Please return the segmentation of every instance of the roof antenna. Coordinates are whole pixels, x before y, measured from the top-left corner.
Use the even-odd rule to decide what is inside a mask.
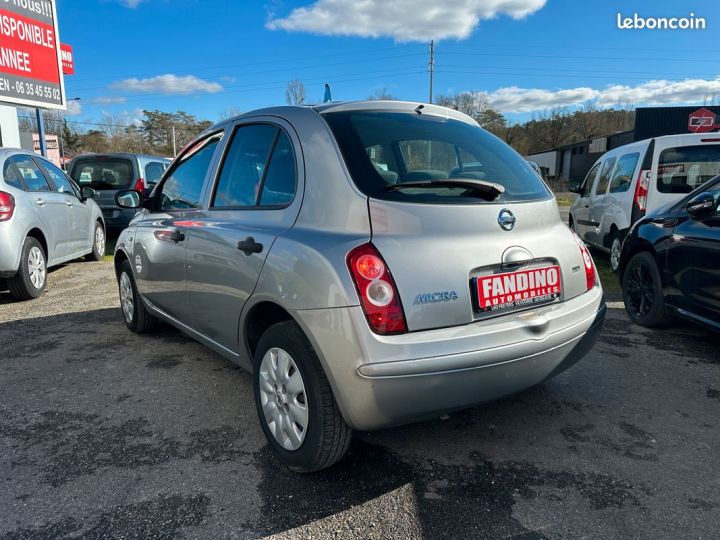
[[[421,113],[422,115],[422,109],[425,107],[423,106],[425,105],[421,104],[417,107],[415,108],[415,112],[420,115]]]
[[[331,92],[329,84],[325,83],[325,90],[324,94],[323,103],[327,103],[332,101],[331,94]]]

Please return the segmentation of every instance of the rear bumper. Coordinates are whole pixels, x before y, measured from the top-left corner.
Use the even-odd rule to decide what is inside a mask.
[[[604,320],[606,308],[599,288],[553,307],[522,312],[497,319],[455,328],[384,337],[370,333],[360,307],[301,311],[293,313],[313,344],[321,359],[344,417],[351,427],[358,430],[370,430],[432,417],[447,411],[464,408],[512,394],[540,383],[568,369],[585,355],[596,342]],[[417,355],[418,351],[436,351],[428,355]]]
[[[0,255],[0,278],[5,278],[12,277],[16,274],[20,264],[21,251],[25,236],[24,231],[14,224],[12,220],[11,221],[0,224]]]

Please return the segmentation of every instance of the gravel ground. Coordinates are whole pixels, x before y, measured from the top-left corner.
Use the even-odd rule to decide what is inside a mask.
[[[507,399],[420,424],[356,436],[346,459],[326,472],[301,476],[281,470],[268,450],[254,410],[250,375],[167,326],[145,337],[128,333],[121,320],[111,262],[70,264],[50,273],[48,294],[35,302],[17,303],[0,292],[0,490],[0,539],[91,536],[99,538],[192,537],[254,538],[269,535],[285,538],[716,538],[720,529],[720,338],[684,323],[663,331],[650,331],[631,325],[620,308],[610,309],[604,332],[595,350],[574,368],[543,385]]]

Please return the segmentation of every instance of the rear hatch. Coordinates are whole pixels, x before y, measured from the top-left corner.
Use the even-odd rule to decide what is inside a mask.
[[[408,113],[373,111],[328,112],[324,115],[334,133],[355,184],[367,195],[372,228],[372,241],[385,261],[397,287],[409,331],[455,326],[560,302],[583,293],[587,289],[582,254],[570,231],[562,223],[552,194],[526,161],[503,142],[468,121],[416,113],[411,109]],[[501,193],[489,193],[485,182],[500,186]]]
[[[120,190],[133,188],[136,180],[135,164],[130,157],[102,155],[91,155],[93,156],[78,157],[73,161],[69,175],[82,187],[90,187],[98,193],[94,199],[106,215],[116,207],[115,200],[115,194]]]

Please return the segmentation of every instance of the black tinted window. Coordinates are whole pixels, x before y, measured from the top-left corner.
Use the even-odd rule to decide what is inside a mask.
[[[78,159],[73,163],[70,175],[73,180],[81,186],[87,186],[97,190],[117,190],[130,188],[133,183],[134,177],[133,165],[130,159],[124,158],[104,156],[93,156]]]
[[[213,204],[216,207],[245,207],[257,205],[258,196],[271,148],[278,132],[278,128],[270,125],[257,124],[238,127],[235,132],[223,164]]]
[[[610,193],[618,193],[628,191],[633,179],[633,175],[639,158],[639,153],[632,153],[624,155],[620,158],[611,179],[610,186]]]
[[[659,157],[657,180],[658,191],[665,193],[689,193],[702,184],[720,173],[720,145],[703,145],[667,149],[662,151]]]
[[[325,112],[324,117],[333,132],[354,182],[362,192],[371,197],[412,202],[439,203],[468,203],[483,204],[483,200],[474,197],[463,187],[406,188],[399,190],[389,189],[389,185],[421,181],[452,179],[481,180],[501,184],[506,191],[495,200],[499,202],[536,200],[549,197],[550,193],[528,163],[506,144],[477,126],[462,121],[424,114],[369,111]]]
[[[166,211],[199,208],[201,204],[200,199],[205,178],[221,135],[215,135],[197,143],[180,159],[180,163],[176,166],[164,183],[160,195],[160,209]]]
[[[296,167],[291,142],[285,132],[280,132],[269,162],[263,183],[262,193],[259,201],[260,206],[285,206],[293,200],[296,188]]]
[[[22,176],[28,188],[28,191],[52,191],[47,181],[33,160],[27,156],[14,156],[9,158],[9,161],[12,161]]]
[[[3,169],[3,178],[6,184],[13,187],[20,189],[24,189],[24,188],[16,170],[13,166],[10,160],[6,160]]]

